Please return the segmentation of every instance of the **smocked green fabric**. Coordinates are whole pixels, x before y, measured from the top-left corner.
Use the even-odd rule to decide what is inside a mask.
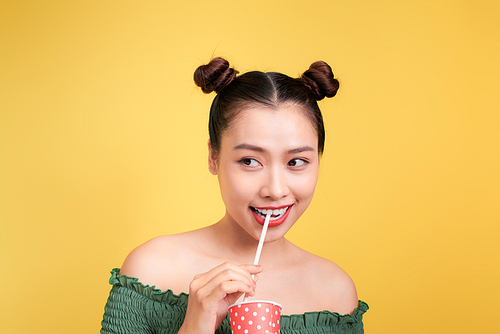
[[[151,333],[166,334],[177,333],[183,322],[188,304],[188,294],[183,293],[176,295],[171,290],[163,291],[140,283],[138,279],[123,275],[119,275],[119,267],[111,271],[111,277],[109,281],[113,286],[106,304],[102,324],[101,334],[119,333],[124,334],[142,334]],[[368,310],[368,305],[360,300],[358,307],[355,311],[353,316],[347,314],[343,315],[327,311],[317,312],[310,312],[300,315],[281,315],[281,334],[315,334],[326,333],[359,334],[364,333],[362,319],[363,314]],[[220,334],[227,334],[231,333],[228,316],[215,333]]]

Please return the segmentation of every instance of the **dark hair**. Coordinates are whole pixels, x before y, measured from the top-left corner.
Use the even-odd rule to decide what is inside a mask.
[[[217,92],[211,106],[209,120],[209,132],[211,149],[217,154],[220,148],[221,137],[241,110],[257,105],[261,105],[271,108],[277,108],[282,105],[290,103],[299,107],[304,111],[316,129],[318,137],[318,151],[321,156],[324,149],[325,134],[322,114],[316,101],[335,96],[339,87],[339,83],[334,77],[330,66],[322,61],[314,62],[307,71],[302,74],[300,78],[292,78],[282,73],[253,71],[237,76],[238,72],[234,68],[230,68],[227,60],[218,57],[211,60],[207,65],[203,65],[197,68],[194,74],[194,80],[204,93]]]

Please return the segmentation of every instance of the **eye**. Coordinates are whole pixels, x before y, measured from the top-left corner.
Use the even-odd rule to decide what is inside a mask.
[[[260,165],[258,161],[256,159],[248,158],[243,158],[238,162],[246,166],[251,167],[256,167]]]
[[[296,159],[293,159],[288,162],[288,166],[293,167],[303,167],[306,163],[307,165],[308,161],[298,158],[294,158]]]

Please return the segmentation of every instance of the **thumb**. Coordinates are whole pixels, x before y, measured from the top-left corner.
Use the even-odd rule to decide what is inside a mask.
[[[226,296],[227,307],[229,308],[229,306],[237,302],[237,300],[244,294],[240,292],[236,292],[238,293],[231,294]]]

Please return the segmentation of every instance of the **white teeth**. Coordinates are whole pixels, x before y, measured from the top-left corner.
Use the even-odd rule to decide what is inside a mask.
[[[281,218],[286,212],[289,207],[284,207],[284,208],[272,210],[270,209],[260,209],[254,208],[256,213],[262,218],[265,219],[267,214],[271,214],[271,220],[275,220]]]

